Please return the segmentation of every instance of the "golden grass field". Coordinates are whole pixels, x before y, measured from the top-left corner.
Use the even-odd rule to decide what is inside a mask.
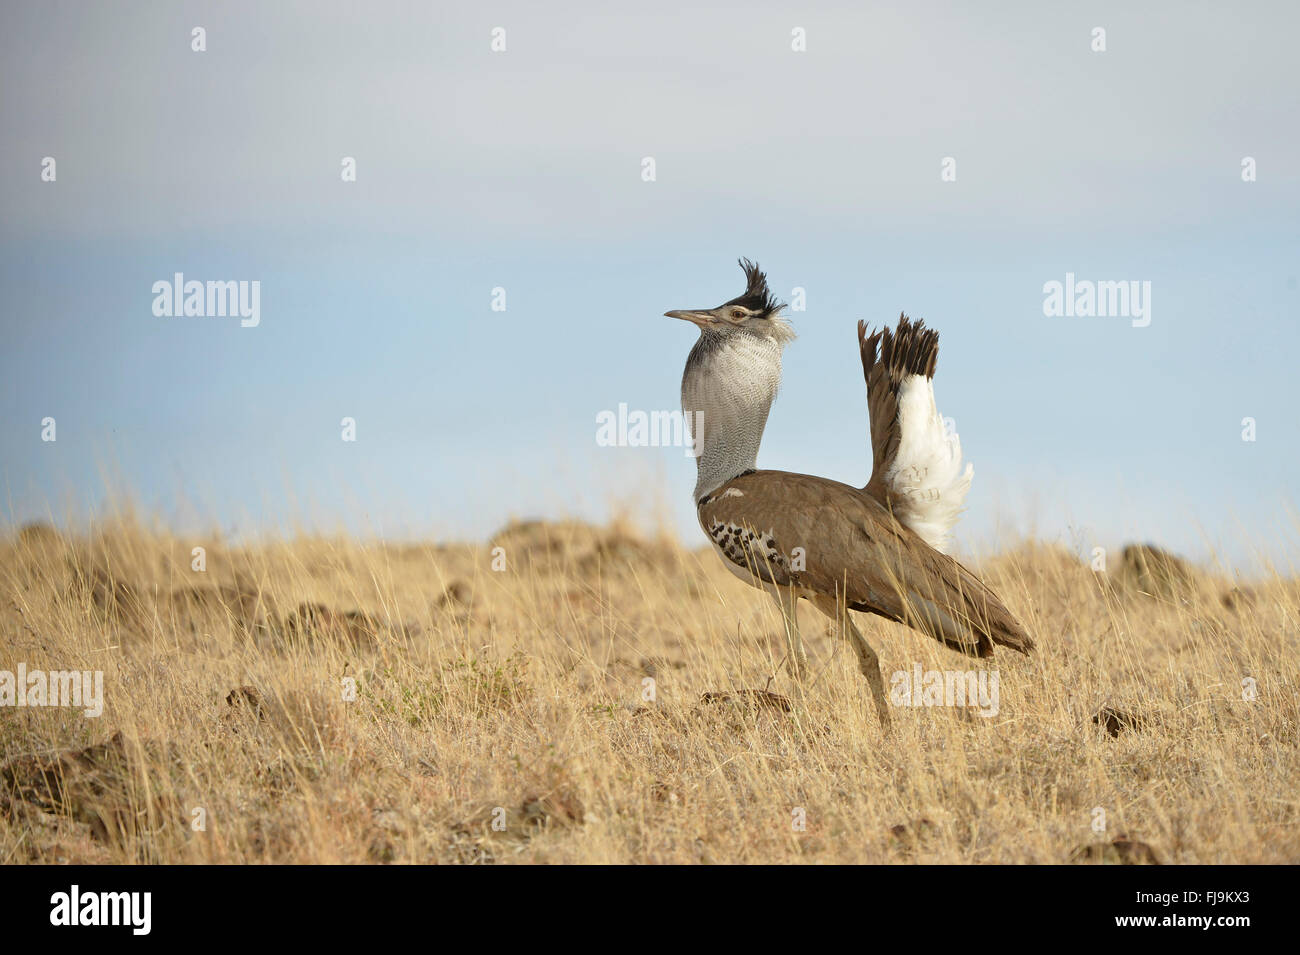
[[[990,719],[958,707],[896,708],[892,735],[883,737],[852,651],[810,605],[799,609],[814,676],[801,692],[787,676],[780,616],[772,599],[732,578],[712,552],[614,527],[561,523],[515,523],[485,545],[397,545],[313,537],[240,548],[175,536],[125,518],[77,539],[34,525],[0,540],[0,670],[103,670],[106,705],[96,720],[69,708],[0,706],[0,863],[1060,863],[1064,862],[1289,863],[1300,861],[1300,666],[1297,655],[1300,582],[1280,576],[1240,582],[1134,550],[1101,575],[1063,548],[1027,542],[974,564],[1036,638],[1038,652],[971,662],[919,634],[875,617],[857,616],[889,679],[893,670],[997,668],[1001,711]],[[1092,718],[1105,707],[1135,718],[1111,735]],[[206,571],[191,570],[193,546],[206,546]],[[1106,810],[1105,832],[1093,831],[1096,806]],[[1256,699],[1243,700],[1243,679],[1254,679]]]

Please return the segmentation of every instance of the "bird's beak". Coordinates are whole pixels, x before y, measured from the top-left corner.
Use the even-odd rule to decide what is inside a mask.
[[[712,310],[673,310],[665,313],[666,317],[681,319],[691,322],[702,328],[717,321],[716,316]]]

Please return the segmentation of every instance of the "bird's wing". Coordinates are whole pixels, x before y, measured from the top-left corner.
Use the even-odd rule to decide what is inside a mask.
[[[812,476],[775,471],[757,471],[735,478],[701,500],[698,510],[701,523],[724,560],[761,581],[844,598],[848,607],[908,624],[955,649],[974,656],[990,656],[996,643],[1027,652],[1034,644],[996,595],[960,563],[932,548],[895,518],[884,505],[858,488]]]
[[[938,347],[938,332],[901,315],[896,329],[883,328],[869,334],[865,322],[858,323],[860,353],[867,386],[874,469],[865,490],[892,510],[896,517],[938,551],[946,551],[950,531],[958,519],[971,484],[974,467],[962,464],[960,441],[955,431],[947,429],[934,400],[933,383]]]

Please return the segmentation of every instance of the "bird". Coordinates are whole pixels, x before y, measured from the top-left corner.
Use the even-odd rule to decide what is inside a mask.
[[[1031,637],[999,597],[971,571],[945,552],[973,478],[973,466],[963,463],[959,437],[947,430],[935,404],[933,384],[938,352],[938,332],[901,314],[896,327],[871,331],[859,320],[858,345],[867,391],[872,472],[863,488],[808,474],[757,469],[757,457],[768,416],[781,383],[781,357],[796,334],[757,263],[740,259],[746,282],[744,293],[712,309],[669,310],[664,316],[692,322],[700,330],[684,369],[680,396],[698,470],[693,496],[700,525],[728,569],[740,579],[773,595],[781,611],[792,675],[800,682],[809,668],[798,629],[797,602],[802,597],[833,621],[854,649],[885,733],[892,723],[877,654],[853,622],[849,610],[877,615],[906,625],[967,656],[989,657],[999,645],[1027,654],[1035,647]]]

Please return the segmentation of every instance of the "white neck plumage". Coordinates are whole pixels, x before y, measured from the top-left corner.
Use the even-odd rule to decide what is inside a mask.
[[[682,384],[682,404],[694,438],[697,457],[697,482],[694,494],[696,502],[739,474],[754,469],[767,418],[780,383],[783,340],[742,331],[715,332],[707,329],[693,348],[687,361]]]

